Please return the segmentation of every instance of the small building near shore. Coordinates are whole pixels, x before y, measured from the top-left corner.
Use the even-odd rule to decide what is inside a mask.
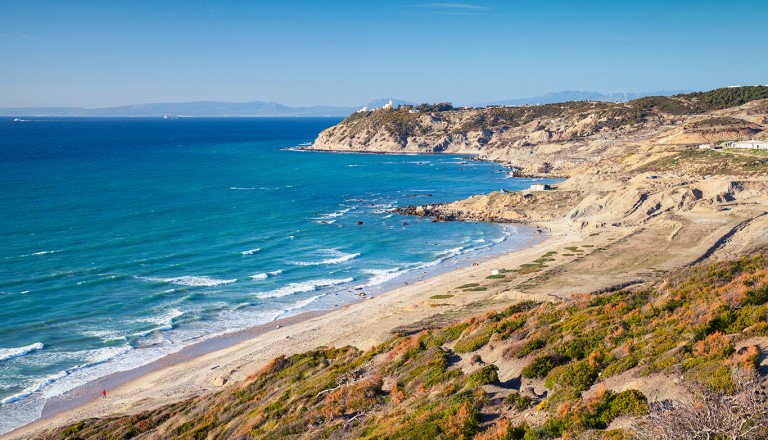
[[[542,191],[549,190],[551,189],[550,185],[546,184],[531,184],[530,189],[530,190],[535,191]]]

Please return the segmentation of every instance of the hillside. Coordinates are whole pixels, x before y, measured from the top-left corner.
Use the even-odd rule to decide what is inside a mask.
[[[311,148],[318,150],[331,150],[400,153],[404,152],[478,154],[480,158],[505,162],[522,175],[548,175],[569,176],[593,167],[596,160],[610,161],[610,166],[624,169],[618,160],[639,148],[653,148],[656,155],[671,151],[678,151],[692,145],[753,137],[768,129],[768,86],[730,88],[665,97],[646,97],[622,103],[594,102],[583,101],[531,106],[466,109],[441,108],[437,111],[428,108],[420,112],[418,107],[403,106],[398,109],[354,113],[341,123],[322,132]]]
[[[437,329],[427,322],[398,330],[390,340],[366,352],[351,347],[323,348],[296,355],[279,357],[243,383],[215,393],[135,415],[88,420],[46,433],[42,438],[246,438],[475,438],[483,439],[547,438],[588,433],[596,438],[624,438],[632,433],[653,435],[656,427],[643,424],[643,414],[690,417],[685,406],[676,409],[654,404],[692,396],[704,389],[716,396],[732,394],[738,399],[747,399],[757,373],[768,368],[768,320],[768,259],[760,253],[735,260],[673,271],[648,288],[574,296],[571,301],[557,304],[526,301]],[[754,410],[743,407],[741,417],[765,417],[768,412],[768,399],[763,394]],[[757,425],[749,438],[764,438],[768,431],[760,418],[744,424],[742,432]],[[453,296],[475,286],[456,286]],[[503,276],[476,285],[505,282]]]

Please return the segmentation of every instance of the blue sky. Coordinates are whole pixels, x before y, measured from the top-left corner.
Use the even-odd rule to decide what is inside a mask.
[[[0,0],[0,106],[108,106],[152,102],[180,102],[200,100],[274,101],[290,105],[357,105],[378,97],[394,97],[422,102],[448,101],[465,104],[532,96],[558,90],[584,90],[604,92],[685,89],[705,90],[726,85],[768,84],[768,34],[764,20],[768,15],[768,1],[540,1],[524,0],[453,2],[405,1],[292,1],[100,0],[80,1]]]

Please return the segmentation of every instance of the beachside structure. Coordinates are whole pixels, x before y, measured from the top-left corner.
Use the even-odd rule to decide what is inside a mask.
[[[530,190],[535,191],[542,191],[549,190],[551,189],[550,185],[546,184],[533,184],[530,186]]]
[[[728,145],[730,148],[751,149],[757,149],[768,150],[768,141],[748,140],[746,141],[741,141],[733,142]]]

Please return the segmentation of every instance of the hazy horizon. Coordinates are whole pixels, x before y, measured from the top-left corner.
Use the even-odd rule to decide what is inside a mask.
[[[491,1],[452,3],[395,1],[379,4],[352,2],[220,2],[213,4],[183,2],[62,2],[34,1],[5,3],[0,23],[0,55],[5,63],[0,75],[0,107],[72,107],[97,108],[153,103],[179,103],[201,101],[250,102],[274,102],[293,107],[327,106],[350,107],[378,98],[391,97],[420,102],[450,101],[461,105],[542,95],[567,89],[605,93],[675,90],[707,90],[726,86],[765,84],[768,60],[760,56],[768,42],[762,24],[768,5],[757,1],[718,2],[698,1],[623,3],[602,1],[583,3],[552,1],[546,5]]]

